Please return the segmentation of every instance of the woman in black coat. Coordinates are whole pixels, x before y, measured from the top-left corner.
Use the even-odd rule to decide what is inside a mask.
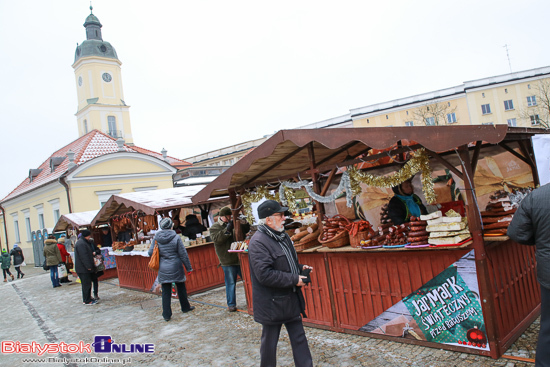
[[[24,255],[21,249],[18,245],[19,244],[14,244],[13,248],[10,252],[10,256],[13,256],[14,261],[14,265],[17,272],[17,278],[23,278],[25,274],[20,269],[21,265],[24,261]]]
[[[196,308],[190,305],[188,299],[185,284],[186,276],[183,265],[189,273],[193,270],[186,250],[180,237],[172,228],[174,224],[170,218],[163,218],[160,223],[160,231],[155,235],[154,240],[148,252],[150,257],[154,251],[155,241],[158,245],[159,257],[159,263],[158,280],[162,287],[162,299],[163,317],[165,321],[169,321],[172,315],[171,304],[171,287],[172,283],[176,284],[181,310],[184,313],[194,310]]]
[[[197,234],[201,234],[208,229],[205,226],[200,223],[196,215],[192,214],[188,214],[186,218],[185,226],[182,232],[183,235],[188,237],[191,240],[196,240],[197,236]]]

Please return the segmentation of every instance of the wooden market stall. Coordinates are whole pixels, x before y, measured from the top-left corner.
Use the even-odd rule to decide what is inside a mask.
[[[77,240],[78,235],[82,229],[87,229],[91,231],[95,242],[96,243],[101,245],[100,238],[99,229],[91,224],[94,218],[97,214],[99,210],[95,210],[91,211],[65,214],[60,217],[54,228],[53,232],[66,232],[67,237],[71,240],[73,249],[69,252],[74,264],[74,246]],[[104,263],[105,267],[104,274],[97,279],[104,280],[117,277],[116,264],[114,256],[108,254],[112,247],[101,246],[101,252],[104,258]]]
[[[540,291],[536,278],[534,248],[519,245],[505,236],[485,237],[478,200],[481,191],[514,188],[519,178],[498,172],[494,175],[487,174],[488,170],[499,170],[493,158],[502,154],[509,158],[504,170],[514,172],[516,166],[525,165],[530,180],[538,185],[538,177],[531,140],[534,134],[547,134],[548,130],[531,128],[510,128],[505,125],[490,126],[445,126],[423,127],[347,128],[280,131],[234,165],[194,196],[193,201],[198,202],[229,194],[234,209],[240,208],[250,191],[278,190],[284,180],[309,180],[316,195],[326,196],[334,186],[333,181],[354,166],[359,171],[382,176],[399,170],[408,157],[426,153],[429,160],[429,170],[447,172],[444,182],[451,182],[451,176],[461,185],[471,239],[458,245],[439,248],[429,247],[413,249],[402,248],[369,250],[347,246],[338,248],[316,247],[298,253],[300,263],[313,266],[312,283],[304,288],[308,316],[304,321],[309,325],[336,331],[389,339],[397,341],[484,355],[499,358],[540,313]],[[242,253],[241,260],[249,313],[253,313],[250,278],[247,255]],[[451,288],[461,298],[453,299],[450,293],[436,293]],[[318,201],[318,217],[322,218],[326,208]],[[423,183],[436,181],[423,171]],[[480,161],[487,158],[491,166],[480,167]],[[476,170],[485,175],[479,180]],[[448,336],[448,340],[441,340],[440,335]],[[456,283],[458,278],[468,283]]]
[[[158,216],[176,215],[182,208],[199,207],[204,221],[211,209],[221,207],[228,204],[227,198],[218,198],[194,204],[190,198],[205,186],[203,185],[183,187],[128,193],[124,194],[112,195],[92,221],[92,225],[108,221],[113,232],[112,236],[114,241],[112,255],[116,257],[119,286],[126,288],[150,292],[158,273],[150,269],[148,265],[150,259],[147,253],[153,237],[147,235],[149,231],[158,229]],[[224,284],[224,276],[212,242],[204,242],[200,244],[186,247],[194,271],[186,280],[187,293],[191,294],[217,287]],[[129,237],[127,242],[121,235],[122,232]],[[126,247],[117,249],[118,244]]]

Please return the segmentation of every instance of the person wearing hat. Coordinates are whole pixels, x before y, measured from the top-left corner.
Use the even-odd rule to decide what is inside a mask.
[[[388,215],[394,225],[399,225],[406,222],[409,222],[411,216],[419,217],[420,215],[427,214],[426,208],[422,203],[421,199],[415,194],[412,182],[413,178],[411,178],[396,186],[392,187],[392,189],[395,195],[391,199],[388,206]]]
[[[21,267],[24,261],[24,255],[22,250],[19,246],[18,244],[14,244],[13,248],[10,252],[10,256],[13,256],[14,264],[14,266],[18,274],[17,273],[17,278],[23,278],[25,274],[21,271],[20,267]]]
[[[50,276],[53,288],[62,287],[59,281],[58,272],[58,265],[63,262],[57,243],[55,236],[50,234],[44,242],[44,246],[43,253],[46,259],[46,265],[49,266],[50,272]]]
[[[237,253],[232,253],[228,252],[231,245],[235,240],[232,216],[232,210],[228,207],[223,207],[218,214],[218,221],[210,227],[210,236],[214,244],[215,250],[223,270],[226,289],[226,300],[229,312],[233,312],[237,311],[236,302],[236,289],[237,275],[242,278],[239,259]],[[247,224],[241,224],[242,233],[247,233],[251,227]]]
[[[95,269],[92,250],[92,239],[91,232],[85,229],[80,232],[80,236],[75,245],[74,258],[74,266],[81,283],[83,304],[88,305],[93,305],[97,303],[97,300],[92,299],[91,293],[93,274]]]
[[[249,260],[254,310],[254,320],[262,325],[262,331],[260,352],[261,366],[276,366],[276,352],[280,331],[283,323],[287,330],[291,344],[295,365],[299,367],[306,366],[313,366],[312,359],[302,322],[302,314],[305,318],[305,301],[300,287],[306,285],[307,277],[300,274],[306,269],[313,270],[311,266],[299,264],[297,255],[290,237],[284,232],[285,211],[289,209],[282,206],[274,200],[267,200],[258,206],[259,223],[257,232],[253,235],[249,244]]]
[[[150,257],[153,253],[156,242],[158,246],[159,260],[158,281],[161,285],[162,289],[162,314],[165,321],[170,321],[172,314],[171,305],[172,283],[175,283],[182,312],[186,313],[195,309],[188,301],[185,283],[186,276],[183,265],[188,273],[193,271],[187,252],[179,235],[173,229],[173,221],[167,217],[161,220],[159,225],[160,229],[156,234],[148,252]]]
[[[0,257],[1,265],[2,271],[3,269],[4,282],[7,282],[7,276],[8,274],[13,282],[14,278],[14,277],[10,271],[11,261],[11,257],[7,251],[6,249],[2,249]]]

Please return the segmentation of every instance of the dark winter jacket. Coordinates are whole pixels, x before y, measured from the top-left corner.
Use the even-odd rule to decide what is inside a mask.
[[[9,269],[11,265],[11,259],[10,254],[6,252],[2,252],[1,257],[0,255],[1,264],[1,268],[4,269]]]
[[[46,264],[51,267],[52,266],[56,266],[60,263],[63,262],[59,249],[57,246],[57,241],[54,239],[46,239],[44,243],[45,243],[44,249],[43,252],[46,259]]]
[[[222,266],[232,266],[240,264],[239,259],[237,253],[229,253],[230,246],[234,240],[233,230],[230,234],[226,232],[227,224],[220,220],[214,224],[214,225],[210,227],[210,236],[214,244],[216,253],[220,262]]]
[[[22,249],[19,247],[15,247],[10,251],[10,255],[13,256],[14,260],[14,266],[18,266],[22,264],[24,261],[24,257]]]
[[[537,277],[540,284],[544,287],[550,289],[550,209],[549,205],[550,201],[550,183],[534,190],[522,200],[518,209],[515,213],[507,231],[507,235],[513,240],[521,244],[537,246],[535,252],[537,264]]]
[[[174,230],[161,230],[155,234],[154,240],[148,252],[150,257],[152,255],[156,241],[158,243],[159,253],[159,266],[158,277],[159,283],[178,283],[186,281],[186,276],[183,267],[184,264],[187,271],[193,271],[192,267],[186,250],[180,237]]]
[[[404,201],[398,197],[394,195],[391,199],[388,206],[388,216],[392,221],[394,225],[399,225],[406,222],[410,222],[410,213]],[[413,194],[413,198],[418,205],[422,214],[427,214],[426,207],[422,203],[421,199],[415,194]]]
[[[74,259],[74,268],[77,273],[94,273],[95,267],[92,252],[92,244],[83,237],[79,238],[75,244]]]
[[[280,324],[300,320],[301,314],[305,314],[305,303],[301,288],[296,286],[299,281],[299,275],[291,272],[287,258],[277,241],[265,234],[258,231],[252,236],[249,246],[249,261],[252,284],[254,320],[262,324]],[[298,269],[302,269],[304,265],[298,264]],[[290,251],[295,251],[293,247]]]
[[[207,228],[199,222],[197,217],[194,215],[188,215],[186,218],[185,226],[182,232],[183,235],[188,237],[190,240],[194,240],[197,238],[197,234],[201,234],[203,232],[207,230]]]

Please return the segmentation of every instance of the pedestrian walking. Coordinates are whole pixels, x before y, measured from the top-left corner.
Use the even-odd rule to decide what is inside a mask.
[[[540,285],[541,293],[541,315],[539,337],[537,345],[535,367],[550,366],[550,205],[550,184],[546,184],[528,194],[521,202],[519,207],[515,213],[507,231],[507,235],[513,240],[521,244],[535,246],[535,253],[537,265],[537,278]]]
[[[162,314],[165,321],[170,321],[172,314],[171,305],[172,283],[175,283],[182,312],[186,313],[195,309],[188,301],[185,283],[186,277],[183,267],[184,265],[189,275],[193,270],[186,250],[180,237],[173,229],[173,221],[169,218],[163,218],[160,223],[160,231],[156,233],[152,244],[148,252],[150,257],[154,250],[155,242],[157,243],[159,254],[159,261],[158,280],[162,288]]]
[[[81,282],[83,304],[88,305],[93,305],[98,302],[91,297],[92,278],[95,269],[92,251],[91,236],[91,232],[88,230],[84,230],[80,233],[80,237],[75,244],[75,251],[74,253],[75,257],[74,262],[75,270]]]
[[[43,251],[44,255],[46,259],[46,265],[49,266],[50,272],[50,276],[52,283],[53,288],[62,287],[59,281],[58,272],[58,264],[62,263],[62,259],[61,254],[57,245],[57,241],[54,235],[48,235],[48,238],[44,242],[45,245]]]
[[[281,328],[284,323],[287,330],[292,348],[295,366],[313,366],[312,359],[302,321],[302,314],[305,318],[305,301],[301,289],[308,277],[300,274],[306,269],[313,270],[311,266],[299,264],[297,255],[290,237],[284,231],[285,212],[288,208],[280,206],[278,202],[272,200],[268,200],[259,205],[258,210],[259,223],[257,232],[252,236],[249,246],[249,262],[252,285],[252,293],[254,309],[254,320],[262,325],[262,331],[260,353],[260,367],[276,366],[276,351]]]
[[[237,311],[236,302],[236,288],[237,276],[242,277],[239,258],[237,253],[232,253],[228,252],[231,245],[235,240],[233,227],[232,212],[229,207],[224,207],[218,212],[219,217],[217,222],[210,227],[210,235],[214,244],[215,250],[223,270],[226,290],[226,300],[229,312],[233,312]],[[247,233],[251,227],[247,224],[240,224],[243,233]]]
[[[8,274],[13,282],[14,278],[14,277],[10,271],[11,261],[11,257],[8,253],[6,249],[2,249],[1,256],[0,255],[1,263],[1,267],[3,271],[4,281],[5,282],[7,282],[7,276]]]
[[[14,248],[10,251],[10,255],[13,256],[14,266],[17,272],[17,279],[21,278],[22,279],[23,278],[25,274],[21,271],[21,266],[23,266],[25,261],[24,256],[22,249],[17,245],[19,244],[14,244]]]

